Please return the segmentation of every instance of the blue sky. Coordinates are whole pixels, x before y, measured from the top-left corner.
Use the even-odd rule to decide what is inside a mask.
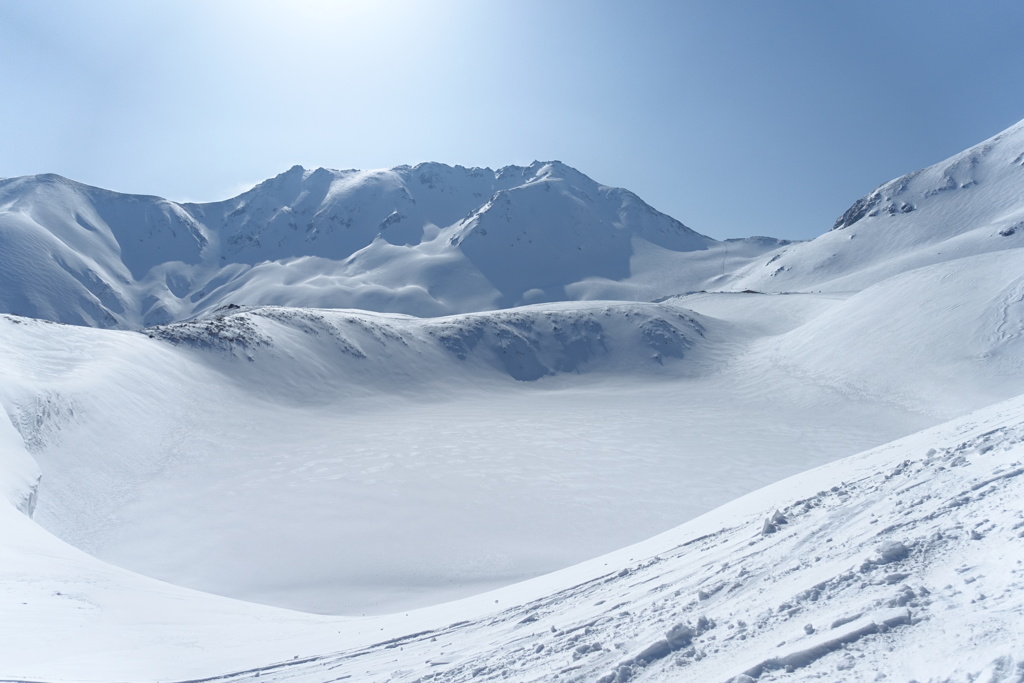
[[[199,202],[225,198],[297,164],[335,168],[373,168],[425,161],[496,167],[558,158],[605,184],[625,187],[699,231],[719,238],[763,234],[800,240],[825,232],[851,202],[886,180],[943,159],[1024,119],[1024,5],[1017,0],[964,2],[699,0],[616,2],[609,0],[294,0],[7,1],[0,3],[0,121],[6,134],[0,153],[0,177],[51,172],[110,189]]]

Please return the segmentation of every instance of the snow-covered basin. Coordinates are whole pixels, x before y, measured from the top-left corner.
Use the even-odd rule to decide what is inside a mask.
[[[705,308],[728,328],[708,327],[717,353],[678,361],[683,372],[638,376],[614,373],[571,375],[524,383],[474,370],[400,391],[387,376],[373,381],[389,390],[362,388],[314,401],[318,386],[280,388],[286,377],[237,383],[185,350],[141,335],[30,323],[8,326],[6,357],[22,379],[8,387],[7,406],[24,421],[43,424],[32,447],[43,471],[36,520],[59,536],[105,561],[177,584],[252,601],[321,613],[366,614],[392,612],[461,597],[565,567],[663,531],[762,485],[935,423],[942,416],[868,401],[793,375],[769,355],[752,353],[758,342],[793,328],[839,302],[842,297],[731,295],[688,302]]]
[[[0,544],[0,610],[12,617],[0,621],[0,678],[23,680],[159,680],[210,677],[226,681],[422,680],[425,675],[440,680],[715,680],[816,680],[877,681],[879,672],[894,680],[1012,682],[1022,660],[1021,495],[1024,478],[1024,399],[1018,398],[870,451],[778,482],[657,537],[543,577],[448,604],[386,616],[353,619],[307,615],[210,596],[154,581],[99,562],[53,538],[11,507],[0,508],[5,533]]]
[[[803,407],[797,428],[788,394],[797,388],[780,386],[773,396],[744,395],[719,386],[650,386],[618,381],[587,389],[523,390],[449,398],[428,394],[417,401],[368,399],[363,406],[301,410],[251,402],[238,414],[243,397],[226,398],[197,412],[185,423],[162,428],[174,438],[165,448],[186,455],[155,477],[121,479],[116,496],[84,466],[60,462],[67,492],[60,507],[48,504],[58,483],[42,487],[38,520],[106,561],[179,584],[244,599],[324,613],[378,613],[440,602],[557,569],[652,535],[771,481],[905,432],[925,419],[820,396]],[[113,447],[127,457],[137,442],[132,438]],[[737,424],[735,410],[751,416]]]

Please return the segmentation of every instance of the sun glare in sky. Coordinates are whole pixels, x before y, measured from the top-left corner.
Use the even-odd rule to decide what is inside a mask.
[[[0,2],[1,122],[9,133],[0,165],[3,177],[51,171],[112,190],[212,201],[296,165],[373,169],[425,161],[496,167],[558,158],[605,184],[623,186],[697,230],[719,237],[761,234],[804,239],[822,233],[855,198],[891,178],[940,160],[1024,117],[1024,91],[1010,86],[1024,70],[1024,52],[1017,48],[1024,7],[1008,0],[962,5],[866,0],[855,5],[798,0],[781,3],[653,0],[629,5],[609,0],[482,2],[474,0],[247,0],[50,2]]]

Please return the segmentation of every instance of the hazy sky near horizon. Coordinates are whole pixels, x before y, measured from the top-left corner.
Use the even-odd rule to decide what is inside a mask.
[[[605,184],[625,187],[700,232],[720,238],[762,234],[802,240],[823,233],[853,201],[883,182],[955,154],[1024,118],[1024,4],[1017,0],[985,0],[980,2],[765,0],[620,1],[606,0],[204,0],[4,1],[0,3],[0,121],[6,136],[0,151],[0,177],[52,172],[107,189],[193,201],[224,199],[290,167],[375,168],[429,161],[493,168],[558,158]]]

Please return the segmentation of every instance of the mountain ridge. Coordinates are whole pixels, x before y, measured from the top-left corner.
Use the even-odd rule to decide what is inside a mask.
[[[0,180],[0,312],[91,326],[132,329],[190,319],[229,304],[352,308],[426,316],[447,315],[555,301],[598,299],[645,301],[698,290],[788,292],[859,291],[895,274],[965,255],[1024,246],[1024,120],[973,147],[929,167],[890,180],[856,201],[819,238],[799,243],[760,237],[717,241],[654,209],[631,191],[603,185],[558,160],[490,169],[431,162],[368,170],[293,167],[229,199],[203,203],[178,203],[152,195],[125,195],[50,174]]]
[[[433,162],[369,171],[292,168],[230,199],[206,203],[179,203],[149,195],[125,195],[49,174],[0,180],[0,222],[8,247],[0,277],[7,295],[0,297],[0,311],[89,326],[133,328],[182,320],[229,303],[356,307],[421,315],[450,314],[575,298],[565,287],[595,278],[617,283],[650,270],[632,256],[641,242],[674,253],[712,249],[722,244],[657,211],[632,192],[602,185],[560,161],[537,162],[527,166],[507,166],[497,170],[446,165]],[[306,282],[308,297],[287,290],[287,281]],[[773,245],[753,242],[750,248],[761,252]]]
[[[969,255],[1024,247],[1024,120],[988,139],[935,164],[888,181],[853,203],[835,222],[831,229],[812,241],[790,244],[769,255],[767,260],[745,266],[736,272],[732,286],[767,291],[858,291],[899,273]]]

